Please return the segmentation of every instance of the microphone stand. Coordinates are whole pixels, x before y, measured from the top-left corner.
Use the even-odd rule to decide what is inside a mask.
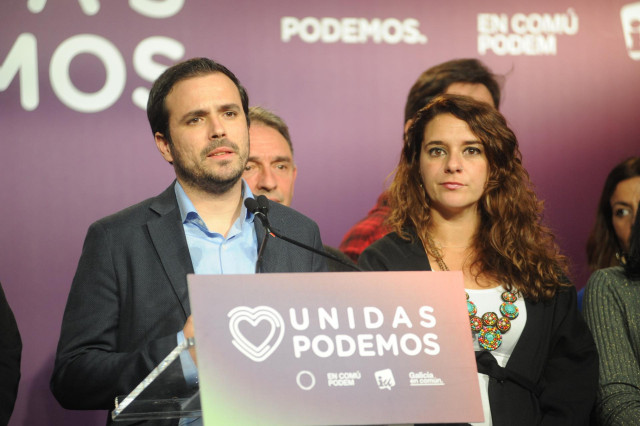
[[[262,224],[265,229],[265,236],[258,253],[258,260],[256,263],[256,274],[262,263],[262,254],[269,235],[279,238],[291,244],[333,260],[339,263],[349,267],[357,271],[362,271],[360,268],[353,264],[348,263],[334,255],[307,245],[287,237],[281,234],[277,231],[271,228],[267,215],[268,211],[268,203],[267,198],[263,195],[259,195],[256,200],[248,197],[245,201],[245,205],[250,212],[261,221]]]
[[[265,227],[265,235],[259,248],[258,253],[257,259],[255,267],[255,273],[259,273],[261,269],[263,261],[263,256],[262,256],[267,243],[270,232],[271,232],[269,228]]]
[[[331,254],[326,252],[304,244],[300,242],[296,241],[281,234],[272,229],[271,230],[271,234],[285,241],[307,250],[311,251],[324,257],[329,258],[353,269],[357,271],[362,271],[360,268],[353,264],[348,263],[341,259]]]

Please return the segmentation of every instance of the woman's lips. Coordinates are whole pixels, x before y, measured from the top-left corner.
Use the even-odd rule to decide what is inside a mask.
[[[441,185],[448,189],[453,190],[458,189],[464,186],[462,183],[456,182],[445,182],[441,184]]]

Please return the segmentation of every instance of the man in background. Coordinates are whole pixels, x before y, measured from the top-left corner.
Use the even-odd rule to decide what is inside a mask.
[[[404,130],[405,135],[411,125],[415,114],[436,96],[445,93],[469,96],[477,100],[485,102],[498,109],[500,101],[500,86],[495,77],[487,67],[476,59],[457,59],[440,64],[428,69],[422,73],[411,88],[406,101],[404,119],[405,123]],[[386,235],[389,231],[384,224],[390,212],[386,190],[379,197],[375,205],[366,216],[357,223],[345,234],[339,248],[344,253],[356,263],[362,251],[371,244]]]
[[[293,198],[295,181],[297,174],[297,169],[293,157],[293,148],[288,127],[282,118],[271,111],[261,107],[250,107],[249,114],[251,123],[249,131],[250,137],[250,149],[249,158],[243,176],[255,195],[263,195],[273,201],[290,206]],[[332,259],[326,259],[330,271],[353,271],[354,269]],[[352,261],[337,249],[325,245],[323,250],[339,258],[344,262],[353,265]]]
[[[251,124],[249,129],[250,141],[250,149],[249,158],[243,175],[254,195],[264,195],[271,200],[290,207],[293,198],[295,181],[297,174],[297,169],[293,159],[293,148],[288,127],[284,121],[274,113],[262,107],[252,107],[248,110]]]

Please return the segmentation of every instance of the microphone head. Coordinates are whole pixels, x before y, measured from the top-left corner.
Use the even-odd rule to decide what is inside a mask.
[[[265,214],[267,214],[269,210],[269,203],[267,197],[263,195],[259,195],[257,198],[257,203],[261,212]]]
[[[244,204],[247,209],[250,213],[254,214],[260,210],[260,207],[257,201],[253,198],[247,198],[244,200]]]
[[[245,206],[249,212],[255,215],[267,230],[271,228],[266,214],[266,210],[268,210],[268,206],[265,210],[259,204],[260,197],[264,198],[266,202],[266,197],[262,196],[258,196],[258,200],[251,198],[246,198],[244,202]]]

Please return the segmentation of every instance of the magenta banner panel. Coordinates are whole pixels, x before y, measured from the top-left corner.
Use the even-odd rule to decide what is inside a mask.
[[[201,399],[205,422],[211,424],[310,425],[448,423],[483,420],[477,372],[461,272],[368,272],[359,274],[342,273],[233,275],[218,276],[189,275],[189,288],[192,301]]]

